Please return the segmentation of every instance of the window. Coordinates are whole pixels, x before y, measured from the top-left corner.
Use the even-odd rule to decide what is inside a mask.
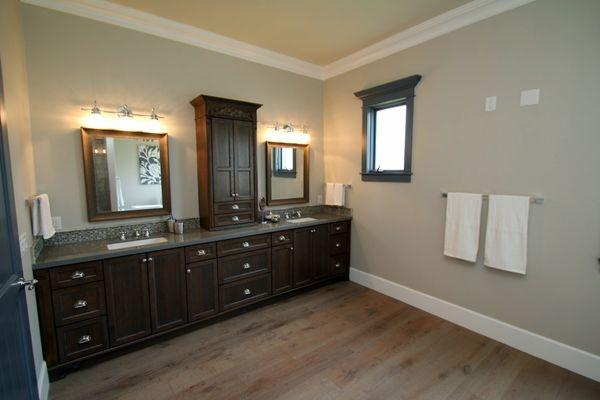
[[[412,129],[414,94],[414,89],[420,80],[422,76],[417,75],[355,93],[355,95],[363,101],[363,130],[362,181],[373,181],[410,182],[412,174],[411,166],[412,160]]]

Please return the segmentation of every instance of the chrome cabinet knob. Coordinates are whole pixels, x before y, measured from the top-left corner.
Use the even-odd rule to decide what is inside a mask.
[[[335,264],[336,269],[337,268],[341,267],[341,262],[340,264],[339,262]]]
[[[206,255],[206,250],[202,249],[200,250],[198,250],[197,253],[198,256],[202,256]]]
[[[251,295],[251,290],[247,288],[243,291],[244,295]]]
[[[242,244],[243,247],[246,248],[250,247],[250,243],[246,241],[245,240]]]
[[[335,229],[336,231],[340,231],[341,229],[340,225],[339,227],[338,225]]]
[[[282,235],[279,237],[280,242],[281,241],[285,241],[286,240],[286,236]]]
[[[73,309],[77,309],[87,307],[88,304],[86,300],[84,300],[80,299],[75,302],[73,306]]]
[[[251,267],[251,265],[250,264],[246,262],[246,263],[243,264],[243,269],[250,269]]]
[[[232,221],[237,222],[239,221],[239,217],[238,216],[234,216],[230,219],[232,219]]]
[[[93,338],[89,335],[83,335],[78,339],[77,343],[81,345],[90,342],[92,339]]]
[[[153,258],[149,257],[151,258],[148,258],[148,262],[153,262]]]
[[[191,273],[191,269],[187,269],[186,271],[189,275]]]
[[[239,210],[239,205],[235,204],[234,204],[230,207],[234,210]]]
[[[341,247],[341,243],[337,242],[339,243],[336,243],[335,247],[337,248]]]
[[[316,231],[316,229],[312,229],[311,228],[310,233],[315,233]]]
[[[290,250],[293,251],[294,249],[294,247],[290,247]]]
[[[71,275],[71,279],[80,279],[85,277],[87,275],[82,271],[76,271]]]
[[[143,262],[141,263],[146,263],[149,261],[145,258],[144,257],[141,261]]]

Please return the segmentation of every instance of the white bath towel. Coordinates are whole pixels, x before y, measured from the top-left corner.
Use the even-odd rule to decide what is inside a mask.
[[[326,183],[325,198],[325,204],[327,205],[340,206],[344,206],[345,202],[345,189],[344,184],[340,183]]]
[[[522,274],[526,274],[527,250],[528,220],[530,198],[521,196],[490,195],[485,247],[484,263],[486,266]]]
[[[50,208],[49,199],[47,194],[42,194],[34,197],[32,200],[32,205],[31,209],[32,215],[32,228],[34,236],[41,236],[45,239],[49,239],[56,233],[52,223],[52,218]]]
[[[448,193],[447,200],[444,251],[444,255],[472,262],[476,261],[477,257],[479,241],[482,199],[482,194],[456,193]]]

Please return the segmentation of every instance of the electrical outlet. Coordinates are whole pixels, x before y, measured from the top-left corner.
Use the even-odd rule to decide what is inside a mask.
[[[58,230],[62,229],[62,220],[61,216],[56,216],[52,217],[52,224],[55,230]]]
[[[520,104],[520,106],[536,105],[539,104],[540,90],[541,89],[530,89],[532,90],[527,90],[521,91]]]
[[[487,97],[485,101],[485,111],[488,112],[494,111],[496,110],[497,98],[496,96],[491,96],[493,97]]]

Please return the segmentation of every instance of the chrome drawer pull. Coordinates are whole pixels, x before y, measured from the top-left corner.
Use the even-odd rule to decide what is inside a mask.
[[[251,293],[250,289],[245,289],[243,293],[245,294],[243,295],[251,295]]]
[[[287,240],[286,236],[283,235],[282,234],[279,238],[280,241],[283,241]]]
[[[84,272],[80,271],[76,271],[71,275],[71,279],[80,279],[85,277],[87,275]]]
[[[250,264],[246,262],[246,263],[243,264],[243,268],[246,269],[250,269],[251,267],[251,265]]]
[[[78,300],[74,303],[73,308],[73,309],[77,309],[87,307],[87,303],[88,304],[86,300]]]
[[[339,227],[338,225],[335,229],[336,231],[340,231],[341,229],[340,225]]]
[[[234,204],[230,207],[234,210],[239,210],[239,205],[235,204]]]
[[[237,222],[239,221],[239,217],[238,216],[234,216],[230,219],[232,219],[232,221]]]
[[[335,246],[339,248],[340,246],[341,248],[341,243],[338,242],[338,244],[337,242]]]
[[[198,249],[197,254],[198,256],[202,256],[206,255],[206,251],[203,249],[199,250]]]
[[[246,241],[245,240],[242,244],[243,247],[246,248],[250,247],[250,243]]]
[[[77,343],[81,345],[87,343],[89,343],[92,339],[93,338],[89,335],[84,335],[80,337]]]
[[[339,262],[335,264],[336,269],[337,268],[341,267],[341,262],[340,264]]]

